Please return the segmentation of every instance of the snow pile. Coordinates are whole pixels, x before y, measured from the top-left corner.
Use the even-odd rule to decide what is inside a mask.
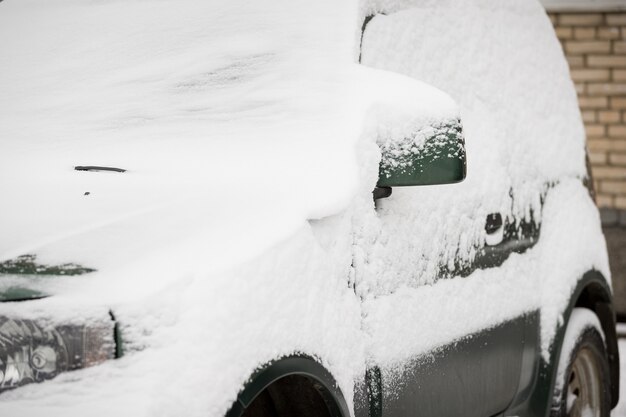
[[[371,145],[361,148],[376,157],[378,151],[372,143],[377,130],[417,123],[459,116],[455,106],[447,95],[405,77],[360,67],[353,62],[358,23],[355,4],[332,5],[319,2],[184,2],[86,3],[66,0],[53,3],[26,0],[2,3],[0,29],[10,41],[1,50],[6,69],[0,78],[2,119],[1,190],[5,201],[20,202],[2,207],[0,259],[9,259],[32,251],[42,263],[78,262],[101,271],[131,263],[152,251],[159,250],[164,242],[188,240],[191,247],[198,243],[195,236],[201,236],[206,244],[186,257],[217,250],[210,242],[225,246],[207,268],[213,270],[240,262],[242,253],[256,254],[296,230],[308,218],[318,218],[341,211],[352,199],[361,183],[354,148],[361,137]],[[110,165],[127,169],[125,174],[74,172],[74,165]]]

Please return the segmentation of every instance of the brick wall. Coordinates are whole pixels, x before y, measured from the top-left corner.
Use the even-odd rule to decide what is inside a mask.
[[[589,153],[597,195],[597,202],[600,207],[626,210],[626,12],[609,12],[607,13],[549,13],[569,63],[572,77],[575,83],[587,135]]]

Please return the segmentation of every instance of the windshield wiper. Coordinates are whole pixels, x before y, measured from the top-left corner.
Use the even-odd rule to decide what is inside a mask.
[[[75,166],[74,170],[81,171],[97,172],[102,171],[117,172],[121,173],[126,172],[126,169],[118,168],[114,167],[92,166]]]

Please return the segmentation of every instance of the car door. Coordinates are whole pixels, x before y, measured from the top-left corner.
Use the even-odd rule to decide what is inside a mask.
[[[502,311],[502,301],[491,302],[487,283],[472,275],[471,271],[491,269],[490,274],[517,248],[526,243],[523,234],[507,232],[500,242],[480,249],[474,261],[453,273],[442,267],[433,279],[420,283],[421,277],[402,267],[378,280],[370,274],[381,274],[381,268],[393,269],[405,257],[420,256],[421,248],[438,242],[427,240],[422,247],[416,242],[421,240],[419,233],[428,229],[412,214],[421,194],[427,195],[437,190],[435,186],[423,191],[418,187],[394,188],[391,196],[376,202],[377,236],[368,238],[372,242],[358,267],[357,278],[367,282],[370,293],[365,296],[365,327],[375,341],[367,380],[373,396],[370,416],[442,416],[487,417],[503,411],[513,400],[521,384],[523,355],[528,332],[536,327],[536,316],[529,314],[513,315],[493,326],[485,325]],[[500,228],[517,229],[503,223]],[[407,239],[412,230],[417,234]],[[472,317],[477,312],[485,317]],[[415,276],[409,280],[402,274]],[[486,222],[491,231],[494,225]],[[420,271],[419,263],[412,263]]]
[[[493,163],[494,187],[475,187],[471,201],[462,201],[449,186],[394,188],[390,197],[376,202],[376,229],[361,237],[367,248],[357,263],[357,287],[366,288],[361,295],[364,300],[364,327],[372,339],[370,364],[367,374],[370,397],[370,416],[465,416],[488,417],[504,411],[529,382],[532,367],[536,348],[537,316],[533,300],[515,300],[516,293],[532,293],[523,279],[523,272],[500,277],[498,268],[514,253],[523,254],[537,242],[540,233],[534,204],[514,211],[517,191],[505,185],[508,173],[507,159],[498,160],[507,150],[498,148],[496,143],[493,149],[483,149],[491,158],[484,156],[480,162]],[[410,59],[387,62],[376,53],[388,58],[391,50],[398,54],[415,54],[408,41],[412,23],[406,14],[399,20],[390,14],[366,17],[363,27],[362,49],[360,59],[363,64],[411,75]],[[428,212],[419,209],[423,201],[436,208]],[[368,34],[368,24],[374,22],[377,30]],[[472,154],[468,156],[470,176]],[[407,30],[397,29],[403,25],[409,26]],[[533,201],[542,200],[537,194]]]

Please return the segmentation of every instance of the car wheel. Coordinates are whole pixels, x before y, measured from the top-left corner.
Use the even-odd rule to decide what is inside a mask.
[[[572,312],[563,342],[561,356],[559,363],[551,417],[610,417],[610,381],[609,368],[603,333],[597,316],[590,310],[583,308],[575,308]]]

